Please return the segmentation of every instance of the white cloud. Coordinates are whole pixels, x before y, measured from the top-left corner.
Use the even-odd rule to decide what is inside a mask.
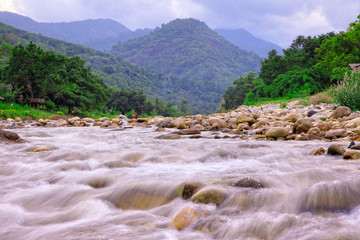
[[[331,0],[331,4],[329,0],[278,0],[274,1],[264,0],[139,0],[33,0],[0,0],[0,10],[15,12],[32,18],[37,21],[49,22],[72,21],[93,18],[111,18],[125,25],[131,29],[142,28],[154,28],[177,18],[185,18],[192,17],[203,21],[213,28],[245,29],[257,36],[280,45],[286,48],[299,35],[312,36],[334,31],[345,30],[350,22],[355,21],[357,16],[360,12],[360,0]]]

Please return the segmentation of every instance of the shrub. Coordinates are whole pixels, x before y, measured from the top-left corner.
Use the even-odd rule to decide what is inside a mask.
[[[352,109],[353,110],[359,110],[360,108],[360,71],[354,71],[350,74],[345,74],[344,80],[342,82],[338,83],[338,85],[332,88],[332,94],[334,98],[335,102],[341,105],[346,106]]]

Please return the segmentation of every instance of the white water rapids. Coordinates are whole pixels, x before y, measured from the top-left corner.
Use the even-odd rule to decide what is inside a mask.
[[[311,156],[310,152],[320,146],[326,148],[331,143],[318,141],[283,141],[277,142],[231,139],[214,139],[211,132],[202,133],[204,137],[200,139],[159,140],[154,138],[165,133],[154,132],[154,128],[137,128],[118,131],[94,127],[82,128],[28,128],[11,130],[28,142],[21,144],[0,144],[0,240],[97,239],[135,239],[139,240],[184,239],[321,239],[360,239],[360,186],[359,161],[347,161],[329,155]],[[219,205],[195,203],[177,196],[178,187],[185,182],[199,182],[205,185],[224,187],[228,194],[224,202]],[[171,222],[183,207],[191,207],[201,216],[181,231],[168,227]],[[256,189],[231,186],[232,182],[241,177],[252,177],[261,181],[266,188]],[[31,147],[48,145],[53,150],[45,152],[30,152]]]

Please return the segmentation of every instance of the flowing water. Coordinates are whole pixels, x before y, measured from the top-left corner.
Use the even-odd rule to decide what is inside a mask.
[[[46,240],[51,239],[185,239],[360,239],[360,178],[358,161],[344,161],[339,157],[325,156],[310,156],[310,152],[320,146],[326,148],[330,142],[303,142],[285,141],[277,142],[231,139],[214,139],[210,132],[203,133],[202,139],[159,140],[154,138],[164,133],[154,132],[154,128],[140,128],[117,130],[90,127],[86,128],[29,128],[13,130],[28,142],[21,144],[0,144],[0,239]],[[182,198],[179,194],[182,184],[188,182],[194,182],[201,185],[221,187],[227,191],[226,199],[220,205],[196,203]],[[198,216],[192,223],[181,231],[168,226],[179,212],[186,207],[195,210]],[[257,189],[232,186],[233,181],[242,177],[257,178],[266,187]],[[45,152],[30,152],[31,147],[48,145],[53,150]]]

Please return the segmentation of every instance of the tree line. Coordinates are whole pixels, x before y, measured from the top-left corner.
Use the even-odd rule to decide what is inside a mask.
[[[267,99],[283,97],[293,98],[295,97],[313,94],[324,90],[344,79],[345,73],[350,73],[349,63],[360,63],[360,23],[360,14],[356,21],[350,24],[347,31],[342,31],[336,34],[333,32],[312,37],[298,36],[286,50],[283,50],[283,56],[278,55],[275,50],[270,51],[267,58],[262,61],[260,73],[256,76],[255,72],[250,72],[247,76],[236,79],[233,83],[227,90],[224,96],[224,102],[223,107],[226,109],[231,109],[243,104],[250,104],[263,99]]]
[[[146,96],[142,91],[133,91],[117,90],[105,84],[101,78],[91,71],[91,68],[86,66],[86,61],[77,56],[69,57],[64,55],[58,54],[53,51],[45,51],[39,46],[31,42],[25,47],[20,44],[12,46],[0,40],[0,94],[5,100],[23,104],[29,103],[31,99],[38,98],[45,100],[45,107],[49,110],[54,110],[65,107],[67,108],[69,115],[75,111],[91,111],[95,109],[110,109],[125,113],[132,110],[136,111],[140,114],[146,113],[156,115],[158,114],[167,116],[178,115],[183,115],[187,113],[186,100],[182,100],[181,110],[171,102],[165,104],[163,100]]]

